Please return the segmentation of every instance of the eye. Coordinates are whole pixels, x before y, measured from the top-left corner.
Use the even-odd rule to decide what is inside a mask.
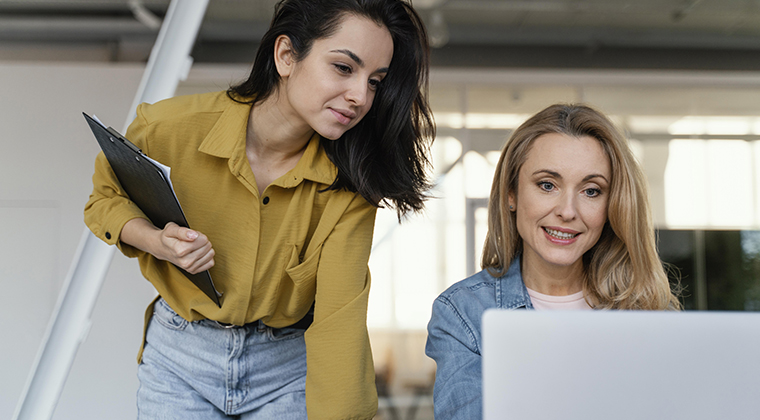
[[[596,188],[589,188],[583,191],[586,196],[591,198],[598,197],[602,193],[600,189]]]
[[[377,90],[381,84],[382,80],[374,79],[369,79],[368,83],[371,90]]]
[[[336,63],[334,64],[333,64],[337,71],[343,74],[351,74],[352,70],[350,66],[344,64]]]
[[[545,181],[541,181],[537,183],[537,185],[542,191],[549,192],[554,191],[555,187],[551,182]]]

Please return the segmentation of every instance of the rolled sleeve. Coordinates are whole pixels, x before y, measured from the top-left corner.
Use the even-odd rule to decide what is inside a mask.
[[[482,418],[482,389],[481,356],[476,335],[473,328],[459,312],[449,299],[440,297],[434,301],[431,319],[428,325],[428,337],[425,351],[428,356],[435,360],[437,366],[434,390],[434,404],[435,418],[469,420]]]
[[[377,411],[377,397],[374,381],[374,368],[366,322],[370,277],[368,266],[376,209],[357,194],[323,245],[317,275],[314,322],[306,333],[307,361],[306,399],[309,418],[320,419],[371,419]]]
[[[124,254],[129,257],[137,257],[143,253],[137,249],[122,243],[119,239],[124,225],[130,220],[136,218],[150,219],[131,201],[119,182],[103,152],[100,152],[95,161],[95,169],[93,177],[93,190],[84,208],[84,221],[93,234],[110,245],[117,245]],[[144,136],[146,125],[144,118],[142,118],[138,107],[138,116],[130,126],[126,137],[142,149],[146,150]]]

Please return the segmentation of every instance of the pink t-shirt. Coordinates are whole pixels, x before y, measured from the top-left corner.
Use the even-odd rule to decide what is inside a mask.
[[[527,290],[534,308],[537,310],[585,310],[592,309],[585,300],[582,291],[570,295],[560,296],[556,296],[543,294],[528,288]]]

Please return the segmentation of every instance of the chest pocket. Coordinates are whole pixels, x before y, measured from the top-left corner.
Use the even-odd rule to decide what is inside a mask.
[[[288,277],[292,280],[294,288],[293,292],[294,302],[297,306],[312,302],[314,298],[316,289],[316,278],[322,246],[315,249],[301,261],[299,246],[293,245],[290,259],[286,267],[285,271]]]

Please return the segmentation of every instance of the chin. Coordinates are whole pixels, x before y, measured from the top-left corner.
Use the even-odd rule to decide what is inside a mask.
[[[328,129],[326,130],[315,130],[320,136],[326,139],[331,140],[337,140],[343,136],[347,130],[342,130]]]
[[[581,260],[582,255],[575,255],[575,253],[571,254],[557,253],[558,254],[548,255],[545,259],[546,261],[552,264],[559,266],[571,266],[575,264]]]
[[[320,136],[325,139],[333,141],[337,140],[341,137],[343,133],[342,133],[338,135],[332,135],[328,134],[328,135],[320,133]]]

